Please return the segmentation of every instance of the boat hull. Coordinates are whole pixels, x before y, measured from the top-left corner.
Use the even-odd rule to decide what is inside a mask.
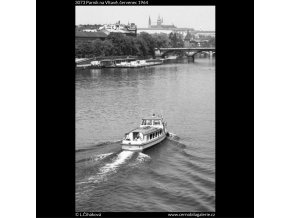
[[[122,144],[122,150],[138,151],[142,151],[143,150],[151,147],[159,143],[165,139],[166,138],[166,134],[163,135],[156,139],[149,142],[144,143],[139,145],[126,144]]]

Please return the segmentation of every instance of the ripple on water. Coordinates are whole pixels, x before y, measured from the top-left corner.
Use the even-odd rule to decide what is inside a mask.
[[[215,124],[215,70],[213,62],[206,59],[197,59],[193,64],[189,58],[167,64],[145,69],[105,69],[76,73],[76,147],[85,149],[76,152],[76,209],[80,211],[104,211],[108,212],[129,211],[165,211],[215,211],[215,205]],[[120,154],[120,143],[113,140],[122,138],[124,133],[135,127],[142,116],[150,114],[153,110],[162,111],[171,131],[178,134],[173,134],[161,143],[146,151],[129,155]]]

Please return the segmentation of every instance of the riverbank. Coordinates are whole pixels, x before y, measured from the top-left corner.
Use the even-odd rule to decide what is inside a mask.
[[[90,69],[109,68],[137,68],[146,67],[163,64],[164,59],[157,59],[137,60],[136,58],[128,57],[127,58],[107,59],[100,60],[92,59],[76,59],[76,69]]]
[[[145,211],[215,211],[215,59],[204,58],[199,60],[197,65],[191,58],[180,58],[182,59],[164,61],[164,64],[151,67],[128,69],[115,69],[87,70],[75,73],[75,103],[76,136],[75,148],[84,150],[75,153],[76,183],[76,192],[75,205],[77,211],[131,211],[136,210]],[[161,112],[167,120],[169,131],[177,134],[173,140],[165,140],[152,148],[140,153],[121,152],[119,141],[126,132],[138,125],[140,118],[151,114],[151,112]],[[154,199],[153,205],[148,199]],[[122,204],[129,200],[129,204]],[[118,126],[123,128],[113,128]]]

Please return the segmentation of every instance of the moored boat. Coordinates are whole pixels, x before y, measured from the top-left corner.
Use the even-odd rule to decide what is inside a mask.
[[[167,129],[167,124],[164,120],[162,116],[156,116],[154,113],[153,116],[148,118],[143,118],[140,126],[129,132],[125,134],[125,136],[121,143],[122,145],[122,149],[124,150],[137,151],[141,151],[145,149],[153,146],[159,143],[165,139],[168,134]]]
[[[174,60],[178,58],[178,56],[176,55],[171,55],[169,56],[168,56],[164,59],[170,60]]]

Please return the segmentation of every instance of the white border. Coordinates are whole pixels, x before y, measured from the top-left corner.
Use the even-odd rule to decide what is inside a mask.
[[[36,217],[36,176],[35,152],[36,114],[36,63],[36,18],[35,1],[18,1],[1,1],[0,13],[1,38],[0,43],[1,76],[0,95],[1,102],[0,111],[0,141],[1,149],[0,168],[1,176],[0,193],[1,217]],[[255,217],[287,217],[287,211],[289,207],[290,185],[289,173],[290,145],[290,60],[289,3],[285,0],[272,1],[259,0],[255,2]],[[241,29],[241,34],[247,34],[245,29]]]
[[[255,2],[255,96],[255,189],[255,217],[285,217],[289,216],[290,176],[290,149],[290,68],[290,30],[289,1],[277,1],[259,0]]]
[[[15,1],[1,1],[0,14],[0,26],[1,30],[0,47],[0,99],[1,103],[0,108],[0,143],[1,147],[0,168],[1,177],[0,192],[1,217],[36,217],[36,5],[35,1],[25,1],[17,0]]]

